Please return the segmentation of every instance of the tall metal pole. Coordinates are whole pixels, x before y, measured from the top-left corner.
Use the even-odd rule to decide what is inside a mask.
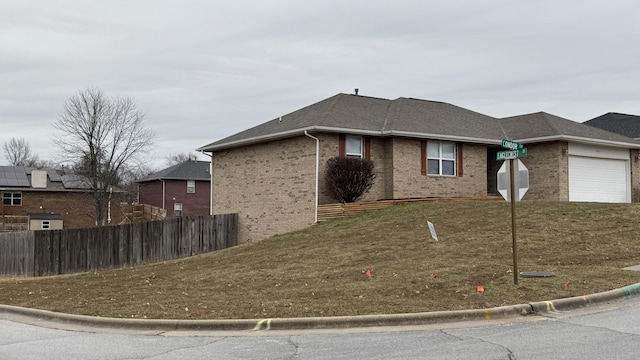
[[[515,174],[514,167],[514,159],[510,159],[510,197],[511,205],[512,227],[512,237],[513,259],[513,264],[514,284],[518,286],[518,276],[517,257],[516,234],[516,215],[515,206],[516,200],[514,174]]]

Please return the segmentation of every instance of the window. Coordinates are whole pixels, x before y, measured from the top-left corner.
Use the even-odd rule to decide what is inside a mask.
[[[42,230],[49,230],[50,228],[50,221],[48,220],[43,220],[42,223]]]
[[[346,135],[346,157],[352,157],[363,158],[362,145],[362,137],[358,136]]]
[[[195,193],[195,180],[188,180],[187,183],[187,193]]]
[[[427,144],[427,172],[431,175],[440,175],[455,176],[456,164],[456,148],[455,143],[434,141],[429,141]]]
[[[182,216],[182,203],[174,203],[174,216],[178,217]]]
[[[13,206],[21,206],[22,204],[22,194],[19,192],[4,192],[3,195],[3,203],[4,205]]]
[[[363,136],[339,134],[339,157],[353,157],[368,160],[370,160],[371,156],[371,138],[368,136]]]

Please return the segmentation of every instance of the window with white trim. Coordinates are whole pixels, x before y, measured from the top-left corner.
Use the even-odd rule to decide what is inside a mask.
[[[196,188],[195,185],[195,180],[187,180],[187,193],[195,193]]]
[[[43,220],[42,223],[42,230],[49,230],[50,228],[50,221],[48,220]]]
[[[363,153],[362,136],[346,135],[345,141],[346,143],[346,149],[345,153],[346,157],[354,157],[362,159],[363,157]]]
[[[428,141],[427,144],[427,151],[428,175],[435,175],[456,176],[456,148],[455,144],[450,142]]]
[[[3,192],[3,204],[9,206],[21,206],[22,204],[22,193],[20,192]]]
[[[178,217],[182,216],[182,203],[174,203],[174,216]]]

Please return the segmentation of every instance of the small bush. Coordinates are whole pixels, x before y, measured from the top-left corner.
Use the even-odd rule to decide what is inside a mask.
[[[326,164],[325,180],[328,194],[337,201],[345,203],[355,202],[364,194],[369,191],[374,183],[376,177],[373,162],[369,160],[363,160],[358,158],[342,157],[333,157],[328,160]]]

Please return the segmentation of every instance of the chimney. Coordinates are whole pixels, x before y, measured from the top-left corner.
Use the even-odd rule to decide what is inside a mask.
[[[46,188],[47,186],[47,172],[42,170],[33,170],[31,174],[31,184],[33,188]]]

